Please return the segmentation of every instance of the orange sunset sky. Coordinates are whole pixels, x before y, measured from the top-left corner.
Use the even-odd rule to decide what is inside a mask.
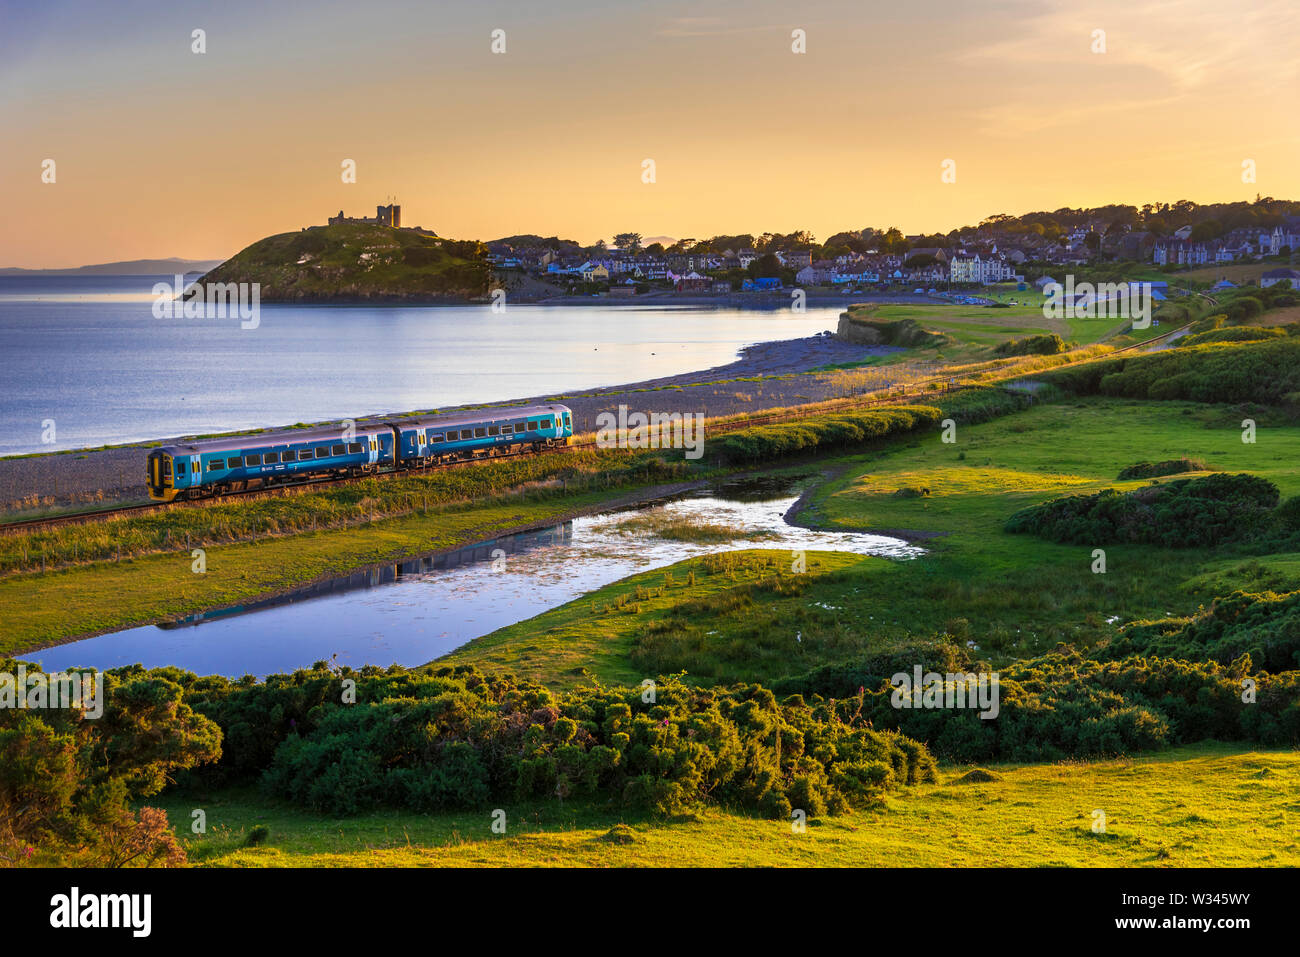
[[[299,4],[146,2],[23,4],[0,2],[0,202],[0,266],[55,267],[147,257],[225,258],[262,236],[323,222],[329,214],[373,215],[376,204],[396,195],[407,225],[426,225],[449,237],[487,239],[528,231],[590,242],[627,230],[677,237],[808,229],[821,239],[841,229],[895,225],[910,233],[951,229],[995,213],[1119,203],[1300,198],[1300,5],[1291,0],[1156,2],[822,2],[501,3],[365,2]],[[341,183],[342,160],[357,161],[358,183]],[[654,159],[658,182],[642,183],[642,160]],[[1255,160],[1258,182],[1242,183],[1242,161]],[[191,52],[194,29],[206,30],[206,54]],[[939,179],[944,159],[956,161],[956,183]],[[795,29],[806,31],[806,54],[790,50]],[[45,159],[55,159],[56,183],[41,182]],[[490,50],[495,29],[505,30],[506,53]],[[1105,30],[1105,53],[1093,53],[1095,30]]]

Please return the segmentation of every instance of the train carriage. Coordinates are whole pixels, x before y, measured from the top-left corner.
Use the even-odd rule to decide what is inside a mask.
[[[197,498],[334,476],[367,474],[394,463],[394,432],[389,425],[380,423],[355,426],[355,430],[320,428],[231,437],[162,447],[151,452],[147,460],[147,483],[151,499],[162,501]]]
[[[566,445],[572,435],[572,411],[563,405],[553,404],[465,412],[365,424],[346,432],[337,428],[316,428],[224,438],[171,445],[152,450],[147,457],[147,485],[151,499],[161,501],[199,498],[337,476],[358,475],[483,458]]]
[[[572,413],[563,405],[551,404],[474,411],[402,420],[393,423],[398,439],[398,463],[406,467],[419,466],[497,456],[529,449],[535,451],[566,444],[572,433]]]

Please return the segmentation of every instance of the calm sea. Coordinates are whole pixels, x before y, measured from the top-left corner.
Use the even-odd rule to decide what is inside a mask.
[[[153,317],[153,284],[172,277],[0,277],[0,455],[84,447],[149,439],[517,399],[658,378],[725,364],[751,343],[807,336],[835,327],[838,309],[811,309],[803,313],[668,306],[511,306],[496,314],[487,305],[458,307],[261,305],[259,327],[245,330],[236,319],[160,319]],[[55,442],[43,442],[51,419]]]

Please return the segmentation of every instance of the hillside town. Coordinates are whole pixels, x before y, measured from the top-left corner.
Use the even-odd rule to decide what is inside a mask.
[[[572,292],[628,297],[655,291],[705,296],[771,292],[796,288],[842,291],[851,294],[876,290],[916,293],[1013,281],[1023,287],[1055,269],[1112,263],[1127,263],[1165,271],[1277,260],[1283,267],[1300,248],[1300,215],[1285,214],[1268,226],[1224,229],[1211,220],[1160,231],[1141,228],[1142,224],[1108,222],[1103,215],[1060,229],[1025,228],[1023,223],[1003,216],[945,235],[904,235],[896,229],[837,234],[821,245],[809,234],[720,237],[704,241],[690,239],[642,244],[639,234],[626,233],[588,247],[552,237],[522,236],[488,242],[489,258],[498,277],[517,274]]]

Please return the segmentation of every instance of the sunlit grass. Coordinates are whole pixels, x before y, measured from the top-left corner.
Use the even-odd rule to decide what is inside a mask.
[[[342,819],[325,818],[264,802],[253,793],[238,791],[151,801],[164,807],[195,864],[202,866],[268,867],[409,866],[569,866],[1108,867],[1300,866],[1300,838],[1294,822],[1300,811],[1300,752],[1242,751],[1226,745],[1206,744],[1135,759],[1038,765],[985,765],[997,779],[979,784],[961,783],[968,767],[942,767],[939,783],[902,790],[871,810],[810,821],[805,833],[794,834],[789,821],[763,819],[710,807],[673,819],[642,818],[610,808],[555,802],[505,806],[506,834],[492,833],[492,808],[446,814],[377,813]],[[209,833],[195,837],[188,826],[194,809],[204,809]],[[268,829],[264,844],[243,846],[258,825]],[[1095,810],[1105,812],[1105,833],[1094,832]]]

